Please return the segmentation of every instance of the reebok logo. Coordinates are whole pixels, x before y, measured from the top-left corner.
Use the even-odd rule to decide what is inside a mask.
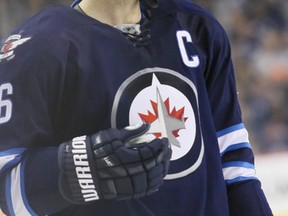
[[[77,174],[79,184],[81,188],[81,192],[85,202],[93,201],[94,200],[98,200],[99,198],[98,194],[95,188],[94,182],[92,176],[90,166],[89,166],[87,153],[86,146],[86,136],[80,136],[82,137],[77,137],[72,140],[72,151],[76,174]]]

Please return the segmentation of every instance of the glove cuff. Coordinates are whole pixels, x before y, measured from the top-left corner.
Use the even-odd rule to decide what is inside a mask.
[[[98,190],[99,192],[98,184],[95,182],[97,178],[96,173],[95,165],[90,142],[90,138],[86,136],[82,136],[75,138],[71,141],[61,144],[59,148],[58,155],[59,167],[60,171],[59,182],[59,188],[62,195],[66,200],[75,204],[82,204],[100,199],[99,198]]]

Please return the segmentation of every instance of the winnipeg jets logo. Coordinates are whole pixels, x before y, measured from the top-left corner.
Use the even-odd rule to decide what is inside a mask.
[[[184,111],[184,107],[178,110],[177,111],[175,107],[170,113],[169,98],[164,101],[159,90],[160,84],[155,75],[153,75],[154,84],[155,88],[156,96],[157,101],[150,100],[154,112],[148,110],[148,114],[139,113],[140,118],[146,123],[150,123],[151,125],[149,130],[146,134],[152,134],[158,138],[164,137],[168,138],[169,144],[177,147],[181,147],[180,142],[175,138],[179,136],[178,131],[185,128],[185,119],[183,117]]]
[[[141,123],[150,123],[150,128],[146,134],[137,139],[136,143],[148,142],[156,138],[166,137],[168,139],[172,153],[170,168],[166,179],[174,179],[183,177],[195,171],[201,165],[204,152],[204,148],[201,130],[199,121],[198,96],[197,90],[193,82],[179,73],[167,69],[159,68],[149,68],[136,73],[127,79],[121,86],[115,96],[111,118],[112,127],[116,127],[120,128],[129,125],[135,125]]]
[[[174,145],[178,147],[181,147],[179,141],[175,138],[179,136],[178,131],[182,129],[185,129],[185,120],[183,119],[184,107],[178,111],[174,108],[172,112],[169,112],[169,98],[164,102],[161,96],[158,87],[157,89],[157,102],[151,101],[152,106],[154,111],[154,115],[153,113],[149,111],[148,115],[143,114],[139,113],[140,116],[142,120],[146,123],[150,123],[151,125],[149,131],[146,133],[149,133],[154,134],[157,138],[162,137],[167,137],[170,145]]]
[[[25,43],[32,38],[30,37],[24,38],[23,39],[21,35],[17,34],[15,35],[11,35],[5,42],[1,49],[0,58],[0,62],[2,59],[6,59],[9,60],[13,58],[14,58],[15,54],[14,55],[14,50],[19,46]]]

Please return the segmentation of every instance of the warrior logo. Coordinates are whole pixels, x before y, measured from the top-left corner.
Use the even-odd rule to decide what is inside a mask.
[[[196,87],[191,80],[177,72],[161,68],[150,68],[141,71],[128,78],[120,87],[115,97],[112,113],[112,127],[120,128],[129,125],[137,124],[142,122],[151,124],[151,126],[148,132],[138,140],[138,142],[149,141],[158,137],[167,137],[172,151],[172,155],[169,172],[165,179],[174,179],[183,177],[192,173],[201,165],[204,153],[204,148],[199,118],[198,105],[198,95]]]

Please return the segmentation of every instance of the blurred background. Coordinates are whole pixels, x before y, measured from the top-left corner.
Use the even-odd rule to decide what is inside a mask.
[[[234,64],[239,94],[239,98],[242,109],[244,122],[250,133],[250,140],[256,156],[256,167],[265,192],[276,216],[288,215],[288,110],[287,112],[288,101],[288,0],[195,0],[195,2],[209,10],[219,21],[223,26],[227,33],[231,43],[232,49],[232,56]],[[0,44],[4,42],[6,38],[13,29],[27,18],[49,4],[58,3],[69,6],[72,0],[0,0]]]

